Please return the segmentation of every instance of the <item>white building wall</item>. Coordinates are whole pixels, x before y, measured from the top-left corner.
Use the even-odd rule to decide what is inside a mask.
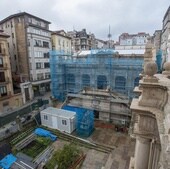
[[[49,58],[45,58],[44,55],[45,54],[46,54],[50,51],[51,47],[51,36],[50,32],[42,30],[43,29],[38,28],[28,27],[27,29],[28,37],[29,41],[28,39],[30,45],[28,49],[29,53],[30,67],[30,73],[33,81],[34,81],[38,80],[37,75],[41,73],[43,74],[43,78],[45,79],[45,73],[50,73],[50,68],[44,68],[44,63],[49,63]],[[44,41],[49,43],[49,48],[40,46],[39,47],[35,46],[35,40],[39,40],[41,43],[42,46]],[[36,68],[36,63],[40,63],[41,64],[41,68],[39,69]]]
[[[41,115],[41,121],[42,125],[55,129],[57,129],[64,132],[71,133],[75,130],[76,126],[75,125],[75,118],[76,118],[75,116],[71,118],[60,116],[55,115],[47,113],[45,113],[44,111],[40,113]]]

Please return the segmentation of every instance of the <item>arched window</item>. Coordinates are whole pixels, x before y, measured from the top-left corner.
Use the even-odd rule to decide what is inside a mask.
[[[125,77],[121,76],[117,76],[115,80],[115,89],[125,90],[126,82],[126,81]]]
[[[139,82],[140,78],[138,77],[136,77],[134,81],[134,87],[139,86]]]
[[[90,85],[90,76],[87,74],[83,74],[82,77],[82,87],[84,88],[85,87],[89,87]]]
[[[70,92],[74,92],[75,86],[75,75],[73,74],[68,74],[67,77],[67,84],[66,82],[67,86],[67,90]]]
[[[97,78],[97,88],[100,89],[106,89],[107,87],[107,80],[106,76],[102,75],[99,75]]]

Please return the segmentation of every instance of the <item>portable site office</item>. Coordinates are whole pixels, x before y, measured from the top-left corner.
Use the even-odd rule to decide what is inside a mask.
[[[40,112],[41,117],[41,121],[42,125],[46,126],[50,128],[57,129],[61,131],[68,132],[66,133],[71,133],[75,130],[76,126],[76,112],[60,109],[55,108],[51,107],[48,107]]]

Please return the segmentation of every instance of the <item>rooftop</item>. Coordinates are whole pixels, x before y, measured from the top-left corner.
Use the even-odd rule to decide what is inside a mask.
[[[11,15],[4,19],[0,21],[0,25],[1,24],[13,18],[21,16],[27,15],[31,17],[33,17],[49,24],[52,23],[48,21],[33,15],[26,12],[21,12],[19,13],[18,13]]]

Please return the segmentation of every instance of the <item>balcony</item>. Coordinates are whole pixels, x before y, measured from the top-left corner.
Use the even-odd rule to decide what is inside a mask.
[[[51,78],[41,78],[43,79],[38,79],[34,81],[32,81],[33,86],[34,85],[38,85],[38,84],[51,82]]]

